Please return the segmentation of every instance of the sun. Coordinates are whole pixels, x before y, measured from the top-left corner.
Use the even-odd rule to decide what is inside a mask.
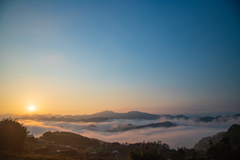
[[[34,111],[35,109],[35,107],[34,106],[30,106],[29,109],[29,111]]]

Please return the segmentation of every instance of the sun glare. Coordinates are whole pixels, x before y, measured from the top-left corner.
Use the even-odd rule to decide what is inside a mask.
[[[30,111],[34,111],[35,109],[35,107],[34,106],[30,106],[29,109]]]

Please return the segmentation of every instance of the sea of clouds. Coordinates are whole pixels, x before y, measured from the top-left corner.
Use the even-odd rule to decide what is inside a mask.
[[[103,122],[66,122],[46,121],[26,120],[20,119],[19,121],[25,125],[28,129],[36,137],[40,136],[47,131],[66,131],[80,134],[87,137],[91,138],[95,138],[107,142],[132,143],[152,141],[161,141],[168,144],[170,148],[174,148],[183,147],[192,148],[194,144],[198,142],[201,138],[211,136],[217,133],[222,131],[226,131],[233,124],[240,124],[240,118],[236,119],[232,119],[225,122],[197,122],[191,119],[187,120],[181,119],[174,119],[170,120],[161,118],[163,119],[151,120],[133,120],[113,119]],[[127,124],[131,124],[137,126],[144,125],[152,123],[164,122],[165,121],[171,121],[179,126],[168,128],[151,128],[135,129],[127,131],[121,132],[106,132],[106,130],[114,128],[120,125]]]

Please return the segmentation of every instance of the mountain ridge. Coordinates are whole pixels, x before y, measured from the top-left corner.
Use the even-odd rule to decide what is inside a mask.
[[[14,115],[11,117],[22,119],[38,120],[55,121],[76,122],[102,122],[107,121],[111,119],[127,119],[131,120],[135,119],[150,120],[156,120],[162,118],[162,119],[173,120],[175,119],[180,120],[178,119],[186,120],[190,120],[190,119],[196,122],[202,122],[206,123],[211,122],[225,122],[232,119],[236,119],[235,120],[240,118],[240,113],[232,115],[220,115],[215,117],[211,116],[191,117],[190,117],[183,115],[155,114],[153,114],[145,112],[135,111],[131,111],[124,113],[118,113],[111,111],[105,110],[107,111],[99,112],[89,115],[64,115],[44,114],[32,114],[18,115]],[[5,115],[0,116],[2,117],[9,117],[12,115],[7,114]]]
[[[151,128],[158,128],[162,127],[165,128],[174,127],[178,125],[176,124],[171,122],[165,121],[166,122],[152,123],[144,125],[135,126],[131,124],[126,124],[118,125],[117,127],[107,130],[107,132],[119,132],[131,130],[136,129]]]

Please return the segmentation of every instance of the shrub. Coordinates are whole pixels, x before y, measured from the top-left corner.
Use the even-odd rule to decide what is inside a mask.
[[[165,160],[166,151],[169,150],[169,146],[165,144],[163,144],[159,141],[160,142],[155,143],[157,142],[151,143],[152,142],[144,143],[146,142],[135,144],[133,147],[130,153],[129,152],[129,157],[133,160],[145,160],[149,159],[154,160]]]
[[[0,151],[9,151],[18,152],[22,151],[25,140],[28,133],[27,128],[22,125],[24,124],[20,124],[16,119],[6,118],[8,119],[2,119],[4,120],[0,121]]]

